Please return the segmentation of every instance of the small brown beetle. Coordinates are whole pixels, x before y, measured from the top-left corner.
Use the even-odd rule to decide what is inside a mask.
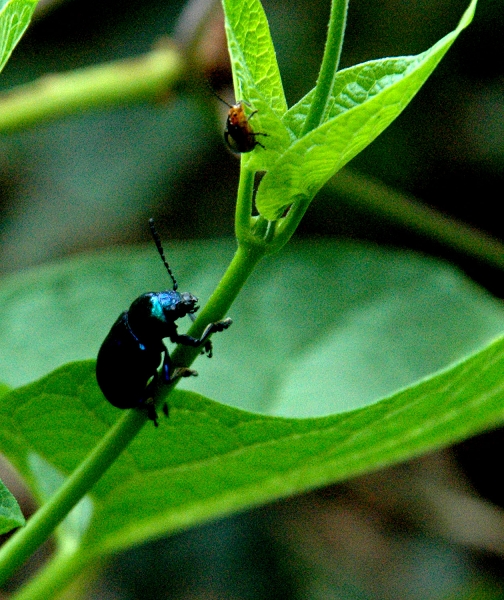
[[[233,105],[230,104],[222,98],[209,86],[210,91],[222,102],[227,105],[229,109],[224,132],[224,138],[229,148],[236,153],[246,153],[250,152],[258,145],[265,149],[264,145],[256,140],[256,136],[269,136],[265,133],[254,132],[251,127],[249,122],[252,116],[259,112],[255,110],[247,117],[244,106],[247,102],[241,100]]]
[[[224,133],[224,138],[230,149],[237,153],[245,153],[250,152],[258,145],[265,149],[265,148],[256,138],[256,136],[268,136],[266,133],[253,132],[249,122],[252,116],[258,112],[257,110],[253,111],[248,117],[246,116],[243,101],[240,101],[234,105],[230,105],[226,103],[230,108],[226,122],[226,127]]]

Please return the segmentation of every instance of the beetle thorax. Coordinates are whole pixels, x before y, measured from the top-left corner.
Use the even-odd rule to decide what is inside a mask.
[[[176,320],[196,311],[198,299],[190,293],[180,293],[173,290],[169,290],[161,292],[151,292],[143,294],[133,302],[128,312],[128,321],[134,333],[140,338],[144,339],[168,337],[174,329],[174,325]]]
[[[197,306],[198,298],[187,292],[180,293],[172,290],[153,293],[151,299],[151,309],[153,316],[162,321],[171,322],[197,310]]]

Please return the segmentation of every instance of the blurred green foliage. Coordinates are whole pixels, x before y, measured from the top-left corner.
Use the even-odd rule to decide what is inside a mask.
[[[213,101],[202,104],[188,86],[161,105],[98,111],[2,138],[0,160],[3,254],[1,264],[4,272],[90,246],[145,239],[144,217],[154,214],[172,237],[209,237],[232,233],[232,213],[238,165],[221,144],[223,118],[216,118]],[[498,2],[481,3],[472,26],[462,36],[410,107],[375,143],[351,164],[478,226],[500,235],[492,187],[498,187],[503,172],[502,123],[499,47]],[[42,75],[145,52],[163,35],[174,33],[183,4],[148,2],[138,6],[123,4],[119,16],[113,4],[67,2],[42,15],[30,29],[4,71],[1,82],[5,89]],[[408,4],[406,14],[402,2],[371,6],[357,0],[351,5],[341,66],[376,57],[421,52],[454,26],[465,6],[464,2]],[[289,103],[293,102],[313,86],[322,52],[328,15],[325,3],[306,6],[299,0],[286,7],[281,3],[265,3]],[[439,248],[416,238],[354,210],[318,208],[322,201],[315,201],[301,232],[334,235],[341,233],[441,252]]]

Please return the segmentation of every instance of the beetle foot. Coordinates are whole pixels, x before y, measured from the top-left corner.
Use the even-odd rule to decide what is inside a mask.
[[[205,342],[203,349],[201,350],[201,354],[206,354],[210,359],[213,355],[213,346],[211,340],[207,340],[209,341]]]
[[[226,319],[213,323],[213,328],[211,329],[215,332],[219,332],[224,330],[228,328],[232,323],[233,322],[231,318],[226,318]]]
[[[172,381],[180,377],[183,377],[198,376],[198,372],[194,370],[190,369],[186,367],[181,367],[173,369],[172,375],[170,379],[170,381]]]
[[[149,420],[151,420],[156,428],[159,426],[157,412],[155,407],[153,398],[149,398],[145,403],[145,407]]]
[[[207,327],[206,331],[203,335],[203,339],[206,335],[210,335],[212,333],[221,332],[227,329],[232,323],[232,318],[227,318],[222,320],[212,323]],[[204,344],[203,349],[201,353],[205,355],[205,352],[210,359],[213,355],[213,348],[211,340],[207,340]]]

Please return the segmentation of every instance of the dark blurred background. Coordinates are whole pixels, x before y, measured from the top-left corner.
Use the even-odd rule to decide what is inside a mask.
[[[94,598],[277,599],[499,598],[503,596],[504,521],[499,508],[504,502],[500,486],[503,444],[501,431],[473,439],[455,448],[372,476],[248,513],[131,551],[113,561]],[[233,236],[233,215],[239,161],[225,149],[222,138],[224,117],[216,98],[195,92],[188,81],[164,101],[84,113],[0,137],[0,189],[1,273],[8,273],[87,249],[147,241],[146,218],[154,216],[164,239]],[[364,177],[374,177],[436,209],[502,240],[504,233],[501,211],[504,170],[504,4],[496,0],[480,0],[473,24],[465,30],[407,110],[349,166]],[[182,36],[186,20],[183,0],[130,2],[65,0],[44,4],[1,76],[2,90],[54,73],[148,52],[161,36]],[[467,5],[467,0],[433,0],[370,2],[351,0],[342,67],[377,58],[422,52],[454,28]],[[501,271],[359,207],[334,193],[338,186],[328,186],[318,195],[299,230],[298,236],[343,236],[414,249],[451,261],[500,298],[504,295]],[[313,87],[322,55],[329,10],[329,2],[264,0],[289,106]],[[201,72],[221,93],[231,82],[217,6],[210,16],[199,65]],[[471,535],[461,526],[475,519]]]

